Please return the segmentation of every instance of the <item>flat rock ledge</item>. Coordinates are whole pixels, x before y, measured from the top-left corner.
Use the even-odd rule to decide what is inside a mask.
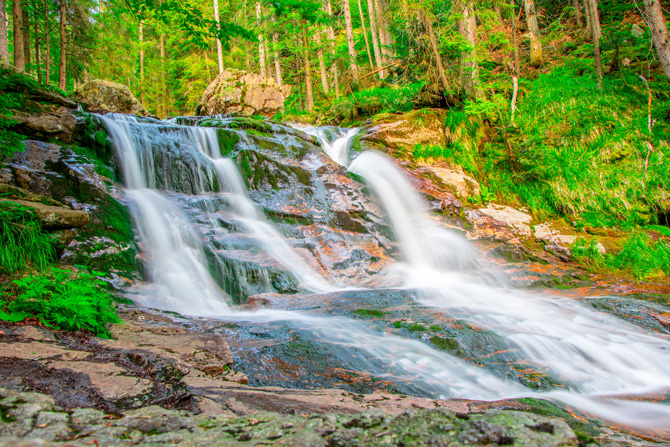
[[[39,394],[0,389],[0,406],[3,422],[0,426],[0,447],[57,446],[122,446],[133,445],[156,446],[169,445],[192,446],[287,445],[294,446],[437,446],[490,445],[565,447],[578,445],[578,438],[564,421],[517,411],[489,410],[479,414],[460,414],[444,409],[414,409],[395,415],[372,412],[356,414],[297,414],[261,413],[243,417],[193,415],[186,412],[154,406],[128,411],[124,415],[110,414],[92,408],[78,408],[72,411],[66,411],[56,406],[52,398]]]

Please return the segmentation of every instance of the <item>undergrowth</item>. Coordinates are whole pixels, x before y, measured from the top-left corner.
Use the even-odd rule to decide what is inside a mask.
[[[42,323],[52,328],[71,331],[78,330],[88,330],[100,337],[109,338],[110,334],[106,324],[119,322],[112,297],[103,287],[105,283],[96,278],[103,273],[93,271],[89,273],[80,269],[77,273],[68,270],[52,267],[47,273],[14,280],[11,286],[7,287],[0,300],[0,320],[16,322],[28,318],[36,318]]]
[[[627,239],[621,251],[614,254],[602,253],[598,250],[598,244],[596,240],[587,241],[583,238],[577,239],[571,248],[573,258],[579,262],[600,269],[630,270],[637,279],[645,279],[656,276],[665,275],[670,275],[670,245],[667,241],[661,240],[655,241],[646,234],[641,232],[636,232]]]
[[[31,268],[38,271],[44,271],[55,258],[55,252],[51,236],[43,232],[39,220],[30,212],[31,208],[9,201],[0,201],[0,275],[10,275]]]

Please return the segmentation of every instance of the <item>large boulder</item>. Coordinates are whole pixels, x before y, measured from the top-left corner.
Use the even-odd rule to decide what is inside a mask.
[[[133,95],[128,87],[124,85],[104,80],[92,80],[80,86],[75,93],[75,99],[83,104],[89,112],[102,113],[109,112],[122,113],[145,116],[151,116],[147,110]]]
[[[273,79],[239,70],[227,69],[222,72],[205,90],[196,109],[197,115],[212,115],[232,113],[239,113],[245,115],[261,115],[270,118],[283,108],[284,102],[290,91],[290,85],[279,86]]]
[[[360,140],[378,144],[389,149],[396,149],[413,150],[417,145],[428,146],[445,146],[445,138],[444,123],[446,116],[446,111],[441,109],[421,109],[402,114],[387,113],[378,115],[363,127]]]

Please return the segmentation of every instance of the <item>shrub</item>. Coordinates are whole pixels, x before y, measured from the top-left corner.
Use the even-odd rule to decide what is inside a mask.
[[[93,332],[97,337],[110,338],[106,323],[118,323],[119,321],[111,295],[103,287],[105,283],[96,278],[103,273],[93,271],[91,274],[80,269],[77,273],[68,270],[52,267],[47,274],[14,280],[9,292],[4,292],[0,304],[0,319],[7,321],[18,321],[32,317],[36,318],[42,323],[52,328],[71,331],[84,329]]]
[[[31,208],[9,201],[0,201],[0,274],[13,274],[31,268],[41,271],[45,269],[54,258],[55,252],[51,237],[42,231],[41,224],[34,215],[30,212]]]

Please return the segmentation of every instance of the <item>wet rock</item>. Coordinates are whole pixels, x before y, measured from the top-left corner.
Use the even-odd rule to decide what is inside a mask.
[[[47,230],[61,230],[81,227],[85,225],[89,222],[89,216],[85,211],[75,210],[62,206],[44,205],[43,203],[21,200],[13,200],[13,202],[30,208],[30,212],[34,214],[38,218],[41,223],[43,228]]]
[[[446,115],[446,111],[441,109],[421,109],[402,114],[381,114],[374,117],[371,123],[365,125],[361,131],[360,140],[378,144],[386,148],[395,149],[413,150],[417,144],[425,146],[445,146],[444,122]]]
[[[280,88],[272,78],[264,78],[259,75],[238,70],[226,69],[208,86],[201,98],[196,110],[199,115],[213,115],[233,113],[239,113],[243,115],[259,115],[271,117],[283,108],[285,98],[290,94],[290,86],[286,85]]]
[[[146,109],[133,95],[128,87],[124,85],[104,80],[93,80],[83,84],[77,88],[75,95],[75,99],[83,104],[89,112],[102,113],[113,112],[144,116],[150,115]]]
[[[72,109],[66,107],[49,104],[32,103],[27,105],[31,112],[15,111],[12,117],[18,123],[13,127],[16,131],[33,138],[55,138],[68,143],[73,142],[76,120],[72,113]]]

